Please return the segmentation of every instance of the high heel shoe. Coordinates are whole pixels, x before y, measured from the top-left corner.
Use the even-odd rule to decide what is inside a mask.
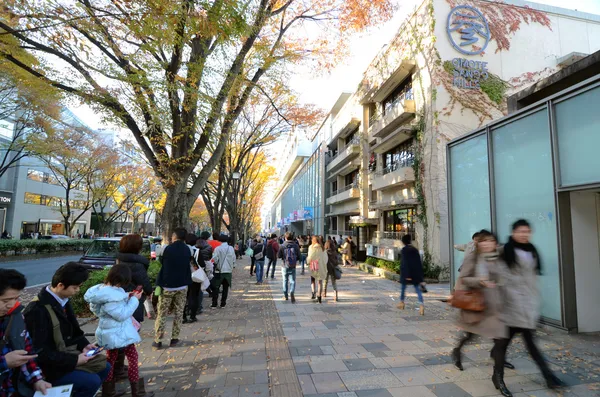
[[[458,368],[461,371],[465,370],[464,369],[462,365],[461,358],[460,348],[454,348],[452,351],[452,357],[453,363],[457,369]]]
[[[504,372],[503,374],[504,370],[503,368],[498,369],[494,367],[494,373],[492,379],[494,385],[497,390],[499,390],[502,395],[506,397],[512,397],[513,395],[508,389],[505,383],[503,378]]]

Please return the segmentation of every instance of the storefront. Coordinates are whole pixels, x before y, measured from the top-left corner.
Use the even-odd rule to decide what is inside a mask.
[[[8,207],[12,204],[13,196],[12,192],[4,191],[0,191],[0,234],[6,230],[6,218]]]
[[[495,232],[501,242],[506,242],[513,222],[521,217],[532,223],[533,235],[532,241],[540,253],[543,265],[539,285],[542,296],[542,314],[544,322],[572,331],[587,332],[600,332],[600,287],[600,164],[598,149],[600,144],[600,75],[598,75],[474,132],[449,143],[447,147],[450,220],[450,246],[468,242],[475,231],[486,228]],[[455,279],[464,254],[455,250],[452,256],[452,274]]]

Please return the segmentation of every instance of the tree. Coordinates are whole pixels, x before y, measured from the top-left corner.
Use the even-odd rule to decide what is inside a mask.
[[[232,129],[253,93],[257,90],[268,97],[271,91],[269,82],[290,80],[284,65],[310,59],[316,66],[327,67],[341,57],[348,35],[389,19],[392,13],[391,0],[288,0],[214,1],[184,0],[163,1],[131,0],[77,0],[75,7],[68,0],[49,0],[38,2],[5,0],[0,17],[0,29],[19,42],[19,47],[43,62],[33,66],[19,54],[0,47],[0,56],[31,76],[78,98],[102,112],[106,118],[130,130],[152,168],[161,181],[167,195],[163,215],[166,225],[164,234],[168,239],[174,227],[186,225],[191,208],[224,153]],[[322,34],[308,29],[311,22]]]
[[[30,137],[27,143],[28,150],[35,156],[49,169],[57,184],[65,190],[65,198],[52,197],[47,205],[56,208],[63,218],[66,234],[70,235],[77,221],[82,217],[84,213],[92,208],[97,201],[94,195],[97,191],[88,187],[95,181],[94,175],[105,172],[108,163],[104,161],[112,150],[96,140],[92,132],[82,125],[77,125],[73,120],[64,120],[56,123],[52,129],[48,129],[41,134]]]
[[[202,230],[206,230],[210,224],[210,220],[208,214],[205,203],[201,199],[197,199],[190,213],[190,231],[196,232]]]

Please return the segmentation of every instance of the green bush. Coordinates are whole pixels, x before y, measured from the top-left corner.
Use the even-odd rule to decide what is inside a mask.
[[[367,257],[366,262],[366,264],[373,266],[377,266],[377,259],[373,257]]]
[[[80,289],[79,293],[71,298],[71,303],[76,314],[83,317],[91,315],[88,304],[84,301],[84,296],[88,289],[95,285],[103,283],[110,269],[103,269],[105,270],[94,271],[90,272],[90,275],[87,281],[83,283]]]
[[[156,279],[158,275],[159,271],[161,267],[162,266],[160,261],[156,260],[152,261],[149,266],[148,273],[148,275],[151,283],[154,287],[156,284]]]
[[[395,273],[400,273],[400,266],[401,262],[399,261],[390,261],[382,259],[371,257],[367,257],[366,262],[369,265],[384,269]]]
[[[12,251],[19,254],[29,250],[34,250],[38,253],[85,250],[90,246],[93,240],[89,239],[85,239],[45,240],[26,239],[22,240],[0,240],[0,254],[4,254],[7,252]]]

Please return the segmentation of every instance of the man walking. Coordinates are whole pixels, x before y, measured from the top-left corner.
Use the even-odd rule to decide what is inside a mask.
[[[172,238],[173,242],[164,249],[161,268],[157,277],[157,286],[161,288],[158,304],[158,311],[155,326],[155,338],[152,346],[158,349],[162,348],[162,341],[169,309],[174,305],[173,313],[174,317],[170,345],[172,347],[176,346],[179,342],[179,337],[187,295],[188,286],[192,284],[191,271],[191,267],[192,253],[185,241],[187,231],[183,228],[176,228],[173,233]]]
[[[278,253],[280,249],[280,246],[277,240],[277,234],[272,234],[270,239],[267,243],[266,249],[267,265],[267,269],[265,274],[267,278],[271,268],[271,279],[274,279],[275,268],[277,263]]]
[[[285,236],[286,240],[279,251],[279,256],[282,260],[282,278],[284,299],[288,301],[288,291],[291,296],[291,302],[295,304],[295,296],[296,266],[301,254],[300,253],[300,249],[298,244],[294,239],[293,233],[287,232]]]
[[[213,309],[217,308],[219,292],[221,285],[223,285],[223,289],[220,307],[225,308],[229,290],[231,286],[232,278],[232,272],[235,265],[236,256],[233,247],[228,244],[228,236],[222,235],[220,239],[221,243],[213,252],[212,259],[214,263],[214,277],[211,283],[211,287],[213,291],[212,296],[212,303],[211,308]]]

